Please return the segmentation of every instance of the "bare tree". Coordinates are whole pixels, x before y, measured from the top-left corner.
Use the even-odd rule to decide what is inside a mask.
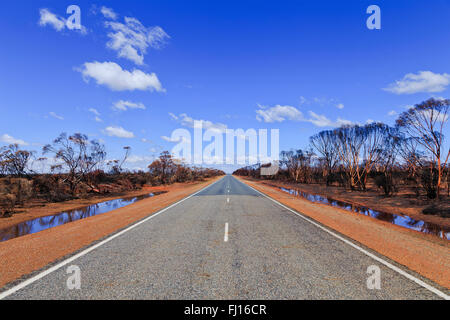
[[[359,169],[358,176],[362,190],[366,190],[367,178],[374,168],[376,164],[381,161],[384,162],[386,168],[392,166],[395,161],[395,157],[393,154],[395,151],[395,139],[396,133],[394,128],[392,128],[385,124],[381,123],[371,123],[373,124],[368,124],[363,127],[364,141],[362,151],[362,157],[363,164],[360,171]],[[382,159],[387,156],[388,158]]]
[[[27,174],[27,167],[30,160],[34,152],[19,149],[18,144],[12,144],[0,151],[0,173],[4,174],[8,174],[15,175],[23,177]]]
[[[347,176],[348,183],[351,189],[354,190],[358,187],[358,181],[360,176],[359,169],[361,157],[361,150],[364,143],[364,136],[362,128],[356,125],[354,126],[344,126],[333,131],[336,136],[336,148],[340,161],[345,169],[345,173]]]
[[[342,127],[333,131],[336,136],[336,150],[340,160],[345,169],[351,189],[366,190],[367,178],[370,173],[383,154],[383,143],[385,142],[386,136],[390,134],[391,128],[382,123],[371,123],[363,126],[355,125]]]
[[[0,175],[6,175],[7,173],[6,156],[6,147],[1,147],[0,150]]]
[[[443,133],[445,126],[448,121],[448,115],[450,104],[450,100],[437,100],[432,98],[420,104],[416,105],[400,115],[396,122],[397,126],[403,130],[405,134],[412,138],[426,150],[427,150],[430,156],[430,175],[433,176],[434,169],[437,169],[437,198],[439,198],[440,190],[442,179],[443,169],[446,165],[450,156],[450,149],[444,152],[444,137]]]
[[[398,157],[401,144],[401,138],[398,132],[395,128],[386,127],[384,128],[388,131],[385,134],[381,156],[377,162],[377,168],[380,174],[375,178],[375,182],[378,186],[383,188],[384,194],[387,196],[391,195],[397,191],[396,185],[394,181],[394,171],[398,163]]]
[[[339,159],[336,150],[336,137],[332,130],[326,130],[318,133],[310,138],[310,142],[312,146],[321,156],[323,160],[325,167],[325,172],[326,184],[329,185],[332,171],[334,170],[337,164]]]
[[[174,161],[172,155],[168,151],[164,151],[157,160],[153,161],[149,166],[150,172],[153,176],[158,178],[161,184],[166,184],[170,182],[170,177],[173,176],[177,169],[177,166]]]
[[[130,146],[126,146],[122,148],[125,150],[125,154],[119,166],[119,171],[123,170],[122,169],[123,164],[125,163],[129,156],[131,149],[131,147]]]
[[[423,157],[423,153],[419,149],[417,140],[411,138],[407,138],[400,136],[398,152],[403,161],[406,166],[409,178],[415,179],[417,170],[421,165]]]
[[[282,151],[280,155],[281,155],[281,165],[286,168],[288,172],[290,177],[296,182],[307,183],[311,182],[311,170],[314,153],[312,150],[304,150],[299,149],[295,151]]]
[[[291,178],[296,182],[298,182],[300,173],[300,163],[299,158],[301,150],[294,151],[290,150],[292,151],[282,151],[281,154],[281,161],[282,165],[286,168]]]
[[[111,167],[111,169],[110,171],[114,174],[120,174],[122,171],[122,167],[128,158],[131,151],[131,147],[130,146],[126,146],[122,148],[125,150],[125,154],[122,160],[121,161],[116,159],[114,160],[109,160],[106,165]]]
[[[52,144],[45,145],[42,152],[45,154],[53,154],[55,158],[62,161],[67,172],[67,181],[69,184],[72,195],[75,195],[77,186],[82,182],[87,180],[87,175],[96,169],[97,165],[103,162],[106,156],[104,146],[97,141],[93,140],[89,141],[87,136],[79,133],[69,136],[65,133],[62,133],[59,137],[54,140]]]

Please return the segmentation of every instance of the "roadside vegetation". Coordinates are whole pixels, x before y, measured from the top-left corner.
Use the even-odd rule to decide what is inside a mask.
[[[448,124],[450,100],[429,99],[400,114],[394,127],[381,123],[372,123],[364,125],[348,125],[320,132],[311,137],[309,145],[304,149],[282,151],[280,155],[280,169],[275,176],[260,176],[260,169],[271,164],[258,164],[242,168],[234,172],[235,175],[251,177],[257,179],[271,179],[304,186],[309,190],[342,190],[348,193],[365,193],[388,198],[404,198],[423,205],[423,214],[434,214],[450,218],[450,167],[449,162],[450,150],[444,147],[444,134]]]
[[[206,168],[190,167],[174,159],[169,152],[165,151],[154,161],[149,165],[147,171],[130,171],[123,168],[132,148],[125,146],[123,159],[108,160],[104,145],[95,140],[89,140],[87,136],[79,133],[69,135],[63,133],[50,144],[44,146],[42,152],[45,157],[35,158],[35,152],[20,149],[19,145],[11,145],[0,149],[0,217],[9,217],[14,213],[16,208],[30,201],[42,203],[57,202],[89,197],[93,195],[102,195],[109,196],[135,190],[139,190],[145,186],[155,186],[194,181],[201,181],[208,178],[226,174],[219,170]],[[31,161],[39,164],[52,163],[46,173],[36,172],[30,168]]]

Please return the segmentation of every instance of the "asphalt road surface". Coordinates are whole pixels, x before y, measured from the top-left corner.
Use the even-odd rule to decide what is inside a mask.
[[[379,262],[260,194],[231,176],[227,176],[204,190],[118,236],[56,270],[48,272],[45,276],[9,294],[5,299],[439,299],[439,296]],[[367,268],[375,265],[380,268],[381,289],[369,289],[367,285]],[[68,289],[67,280],[73,275],[66,272],[72,264],[80,269],[80,289]]]

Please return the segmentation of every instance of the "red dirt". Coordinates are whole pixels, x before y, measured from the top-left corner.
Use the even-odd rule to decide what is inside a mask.
[[[36,233],[13,239],[0,243],[0,287],[34,271],[38,270],[53,262],[81,249],[106,236],[156,212],[212,183],[221,177],[217,177],[204,182],[177,184],[168,186],[147,188],[141,194],[153,191],[169,191],[164,194],[142,200],[128,206],[117,209],[102,215],[95,216],[63,225]],[[14,223],[75,208],[96,202],[93,198],[88,200],[77,200],[59,204],[52,204],[43,208],[29,209],[22,215],[14,216],[10,219],[15,219]],[[12,221],[8,221],[2,225],[7,225]],[[105,202],[108,198],[101,198]]]
[[[449,241],[430,235],[424,234],[385,222],[344,210],[325,205],[312,203],[306,200],[286,194],[275,187],[268,186],[262,181],[254,181],[237,177],[243,182],[249,185],[282,203],[347,236],[412,270],[450,290],[450,249]]]

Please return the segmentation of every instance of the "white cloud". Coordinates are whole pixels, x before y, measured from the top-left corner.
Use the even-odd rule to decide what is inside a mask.
[[[309,111],[309,115],[313,118],[309,120],[308,121],[319,127],[332,126],[333,126],[333,122],[323,115],[319,115],[313,112],[314,111]]]
[[[273,107],[268,109],[259,105],[260,109],[256,111],[257,115],[256,118],[259,122],[263,121],[267,123],[280,122],[287,120],[300,121],[304,120],[303,115],[299,110],[294,107],[290,106],[285,106],[277,105]]]
[[[59,115],[54,112],[49,112],[49,115],[54,118],[60,120],[64,120],[64,117],[63,117]]]
[[[336,106],[338,109],[343,109],[344,108],[344,104],[340,103]]]
[[[117,19],[117,15],[114,11],[113,9],[103,6],[102,6],[100,10],[104,17],[110,19],[115,20]]]
[[[118,52],[118,56],[132,61],[138,65],[144,65],[144,56],[149,46],[150,47],[156,49],[161,48],[165,43],[165,39],[170,37],[160,26],[146,28],[138,19],[130,17],[125,17],[125,23],[113,22],[105,22],[106,27],[111,28],[112,32],[108,33],[110,40],[107,44],[107,47]]]
[[[196,121],[201,122],[203,130],[210,130],[215,131],[220,133],[224,133],[227,128],[227,125],[220,123],[214,123],[210,121],[206,120],[196,120],[184,113],[177,116],[172,113],[169,113],[170,117],[174,120],[178,121],[181,125],[191,128],[195,128],[194,127]]]
[[[45,26],[49,25],[53,27],[56,31],[61,31],[65,28],[66,24],[66,23],[65,19],[54,14],[47,9],[43,8],[45,9],[40,9],[40,16],[39,25],[41,26]]]
[[[333,98],[319,97],[314,97],[313,99],[313,103],[315,103],[319,105],[323,106],[331,104],[333,104],[337,101]]]
[[[124,128],[120,127],[108,126],[110,127],[108,127],[104,129],[104,133],[110,136],[122,138],[134,138],[134,133],[126,130]]]
[[[388,115],[391,116],[396,116],[397,114],[398,113],[394,110],[392,110],[388,112]]]
[[[91,109],[87,110],[95,115],[95,118],[94,118],[96,122],[103,122],[103,121],[100,117],[100,113],[94,108],[89,108]]]
[[[306,103],[307,103],[308,100],[303,96],[300,96],[300,105],[302,105]]]
[[[100,113],[94,108],[90,108],[88,111],[92,113],[97,116],[100,116]]]
[[[321,97],[317,97],[307,98],[303,96],[300,96],[300,100],[299,105],[313,105],[313,104],[322,106],[331,105],[336,105],[337,101],[337,99],[333,98]]]
[[[335,121],[332,121],[325,116],[323,115],[319,115],[313,112],[314,111],[309,111],[309,115],[313,118],[306,120],[310,122],[319,127],[339,127],[343,125],[351,125],[352,123],[351,121],[339,118]]]
[[[25,140],[17,139],[13,137],[8,134],[4,134],[0,136],[0,142],[2,142],[6,144],[14,144],[23,145],[27,145],[29,144],[24,141]]]
[[[312,111],[309,111],[310,118],[309,119],[303,116],[302,112],[294,107],[290,106],[283,106],[277,105],[271,108],[267,108],[263,106],[259,106],[260,109],[256,110],[257,115],[256,118],[259,122],[263,121],[267,123],[280,122],[287,120],[302,122],[309,122],[319,127],[324,127],[328,126],[333,127],[339,127],[346,124],[352,124],[351,121],[339,118],[335,122],[329,119],[323,115],[319,115]]]
[[[352,121],[338,117],[339,118],[335,121],[333,126],[339,127],[345,125],[350,125],[355,124]]]
[[[387,88],[383,89],[396,94],[411,94],[421,92],[440,92],[445,90],[450,83],[450,75],[446,73],[440,74],[434,73],[430,71],[421,71],[417,74],[409,73],[404,76],[402,80],[396,81]]]
[[[165,92],[165,91],[155,73],[147,74],[140,70],[134,69],[132,72],[125,70],[119,65],[113,62],[96,62],[84,63],[82,68],[76,70],[81,72],[84,79],[87,83],[91,77],[96,80],[97,84],[106,86],[113,91],[125,91],[127,90],[132,91],[136,90]]]
[[[125,111],[129,109],[140,109],[145,110],[146,108],[144,104],[140,103],[136,103],[129,101],[120,100],[114,104],[112,108],[115,110],[121,111]]]

